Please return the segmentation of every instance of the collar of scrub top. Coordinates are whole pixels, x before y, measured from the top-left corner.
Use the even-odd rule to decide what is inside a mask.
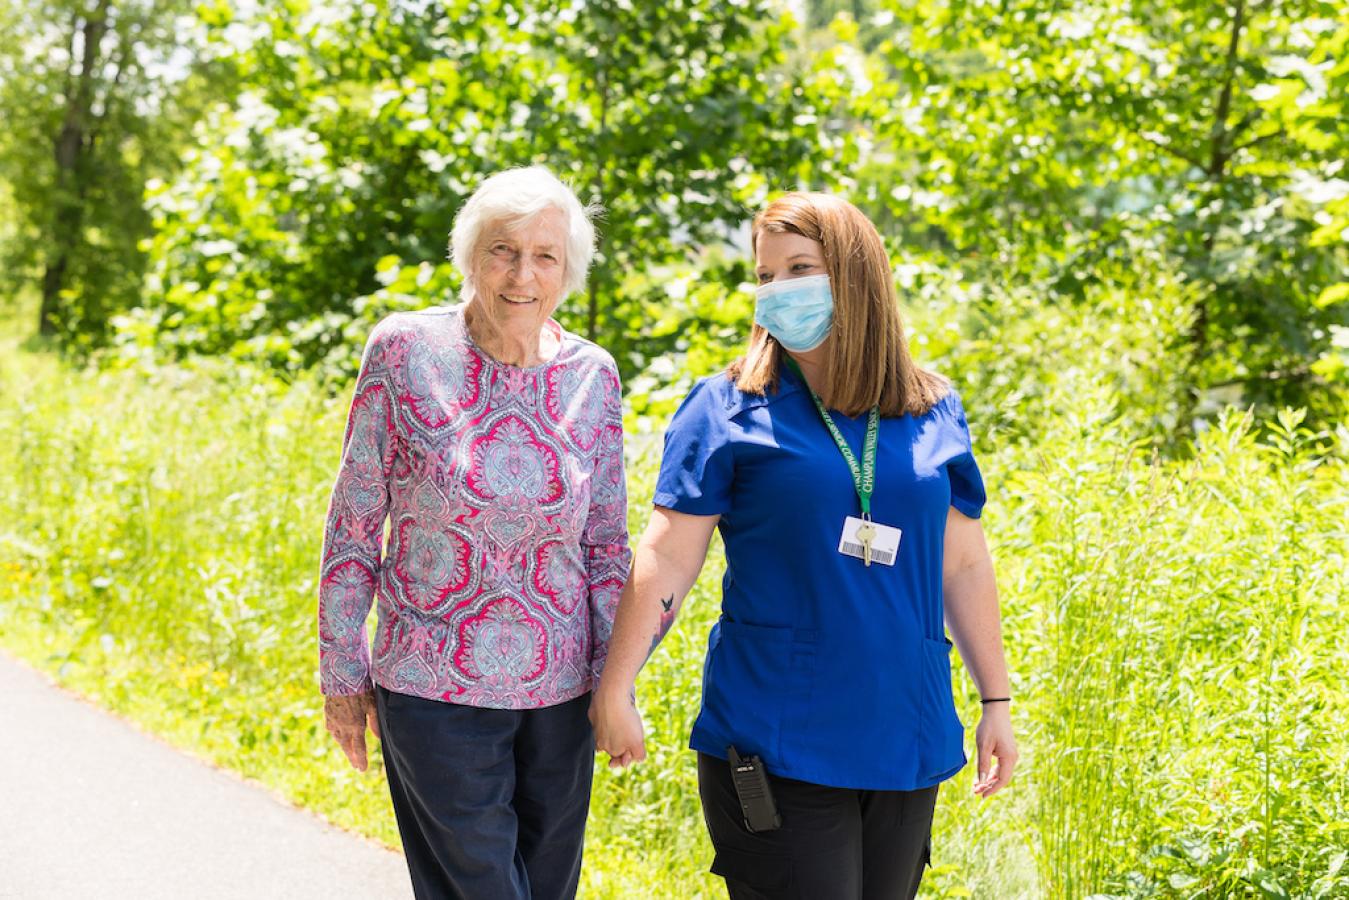
[[[768,392],[764,395],[750,394],[733,389],[726,392],[723,401],[725,413],[730,417],[744,410],[770,405],[784,398],[797,393],[805,394],[807,403],[812,406],[812,414],[817,415],[806,392],[804,383],[790,369],[784,361],[779,367],[778,388],[776,392]],[[731,387],[734,388],[734,382],[730,381]]]
[[[785,395],[796,392],[807,393],[807,386],[803,378],[791,364],[790,358],[785,350],[778,368],[779,376],[779,395]]]

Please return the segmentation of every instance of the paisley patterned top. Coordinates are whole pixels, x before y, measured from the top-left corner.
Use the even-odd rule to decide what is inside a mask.
[[[319,593],[320,676],[323,693],[338,696],[371,690],[373,681],[398,693],[482,707],[523,710],[559,704],[590,691],[603,665],[617,602],[629,569],[620,385],[615,363],[605,351],[549,322],[561,335],[561,349],[551,361],[527,369],[498,362],[475,346],[467,332],[461,306],[393,314],[373,329],[358,376],[325,532]],[[379,611],[372,665],[364,625],[376,593]],[[386,517],[390,523],[386,553],[382,553]]]

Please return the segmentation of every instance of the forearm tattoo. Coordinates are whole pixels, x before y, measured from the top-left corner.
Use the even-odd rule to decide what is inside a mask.
[[[669,630],[675,620],[674,601],[674,595],[670,594],[667,598],[661,598],[662,612],[657,629],[653,636],[648,653],[648,659]]]

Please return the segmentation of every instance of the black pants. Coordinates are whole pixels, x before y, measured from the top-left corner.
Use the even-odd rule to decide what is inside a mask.
[[[563,900],[576,895],[596,747],[588,718],[589,694],[554,707],[524,711],[485,709],[417,698],[375,688],[389,788],[416,898],[420,900]]]
[[[751,833],[745,827],[727,761],[699,753],[699,786],[706,823],[716,852],[711,871],[725,879],[730,900],[891,900],[915,897],[929,856],[930,834],[938,787],[913,791],[870,791],[828,787],[768,775],[783,825],[775,831]]]

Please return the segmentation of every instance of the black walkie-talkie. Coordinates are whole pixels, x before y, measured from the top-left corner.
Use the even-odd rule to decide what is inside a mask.
[[[756,756],[741,757],[731,745],[728,749],[728,757],[734,787],[739,800],[746,828],[753,833],[771,831],[781,827],[781,820],[760,758]]]

